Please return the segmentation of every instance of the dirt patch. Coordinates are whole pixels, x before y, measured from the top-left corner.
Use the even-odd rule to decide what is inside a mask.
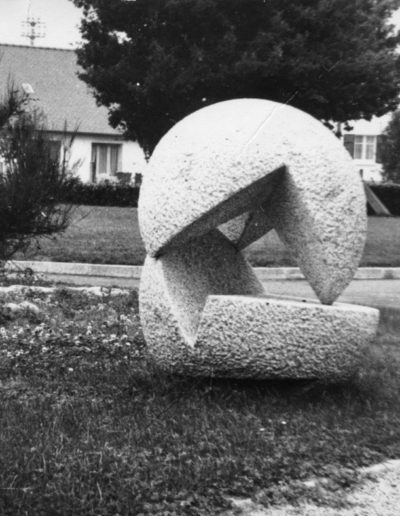
[[[343,493],[343,498],[346,502],[347,508],[320,507],[309,503],[302,503],[298,506],[289,505],[266,508],[254,503],[249,499],[236,499],[232,500],[235,510],[225,515],[258,516],[378,516],[393,516],[399,513],[400,501],[400,460],[394,460],[367,468],[360,471],[364,476],[364,482],[352,491]],[[322,482],[314,481],[309,482],[310,489],[319,489]]]

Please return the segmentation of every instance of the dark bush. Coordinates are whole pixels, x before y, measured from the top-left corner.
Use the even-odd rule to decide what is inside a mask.
[[[137,186],[126,184],[110,183],[106,182],[97,184],[86,183],[82,183],[79,178],[74,177],[67,180],[61,193],[60,202],[68,204],[85,205],[110,206],[121,207],[137,207],[140,188]],[[369,184],[372,190],[394,216],[400,216],[400,184],[386,183],[388,184]],[[368,215],[374,214],[368,205]]]
[[[369,185],[373,192],[386,207],[390,212],[391,215],[396,216],[400,216],[400,184],[388,183],[384,183],[382,184],[371,184]],[[368,206],[368,213],[372,214],[370,209]]]
[[[73,177],[66,182],[61,193],[60,202],[68,204],[85,205],[110,206],[121,207],[137,207],[140,188],[137,186],[126,184],[110,183],[106,182],[98,184],[82,183],[79,178]],[[388,184],[369,184],[372,190],[390,211],[391,215],[400,216],[400,184],[386,183]],[[368,205],[368,215],[374,214]]]
[[[137,207],[139,192],[139,187],[127,184],[101,183],[97,184],[83,183],[77,178],[71,178],[65,186],[61,194],[60,202],[68,204],[93,205],[102,206],[131,207]]]

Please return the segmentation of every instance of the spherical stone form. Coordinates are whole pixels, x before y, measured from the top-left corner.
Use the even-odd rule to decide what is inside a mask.
[[[305,113],[285,105],[258,99],[240,99],[220,103],[203,109],[182,120],[165,135],[155,150],[143,183],[139,200],[139,224],[148,255],[143,268],[139,295],[141,320],[149,352],[157,364],[165,370],[182,374],[266,378],[312,378],[337,379],[349,376],[357,367],[364,348],[375,335],[379,314],[376,309],[333,303],[353,277],[362,253],[366,231],[366,215],[363,185],[350,157],[338,139],[320,123]],[[322,303],[269,297],[240,250],[273,228],[298,261],[299,266]]]
[[[162,256],[171,247],[180,245],[190,238],[202,234],[248,211],[247,223],[237,226],[236,238],[231,237],[241,249],[273,227],[296,259],[300,268],[321,301],[326,304],[332,303],[352,279],[362,254],[366,235],[366,222],[365,197],[362,182],[349,154],[333,133],[311,116],[290,106],[259,99],[238,99],[212,105],[195,112],[178,123],[161,139],[154,152],[141,188],[139,203],[139,224],[147,252],[152,256]]]

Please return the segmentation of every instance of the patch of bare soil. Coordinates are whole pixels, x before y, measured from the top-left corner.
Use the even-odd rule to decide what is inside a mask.
[[[366,468],[362,472],[364,476],[364,482],[352,491],[343,493],[343,498],[346,503],[346,508],[335,508],[318,506],[308,503],[302,503],[298,506],[289,505],[266,508],[253,503],[250,499],[242,500],[237,499],[233,501],[235,508],[230,514],[244,516],[394,516],[400,513],[400,460],[393,460],[382,464]],[[321,489],[321,482],[313,481],[309,483],[310,489]]]

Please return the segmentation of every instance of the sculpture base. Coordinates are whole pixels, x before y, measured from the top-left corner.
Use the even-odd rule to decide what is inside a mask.
[[[141,319],[150,355],[158,366],[168,372],[193,376],[270,379],[320,379],[326,381],[342,380],[351,376],[359,369],[363,352],[375,336],[379,318],[379,311],[373,308],[337,303],[331,306],[323,305],[318,302],[260,296],[212,295],[208,297],[200,319],[195,339],[191,343],[182,333],[173,313],[163,301],[163,295],[152,298],[157,306],[148,306],[149,297],[142,291],[141,300]]]

